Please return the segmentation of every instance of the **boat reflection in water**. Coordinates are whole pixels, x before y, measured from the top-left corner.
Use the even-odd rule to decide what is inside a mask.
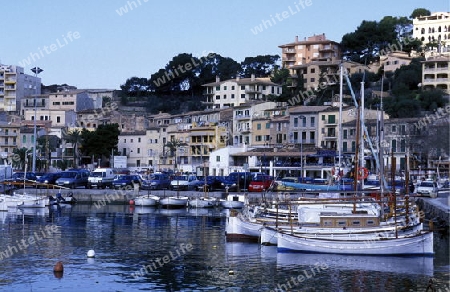
[[[412,274],[433,276],[433,257],[411,257],[377,256],[347,255],[325,254],[285,253],[279,253],[276,255],[277,259],[277,267],[284,267],[307,266],[313,266],[317,264],[323,265],[326,264],[330,269],[345,270],[355,270],[385,272],[403,274]]]

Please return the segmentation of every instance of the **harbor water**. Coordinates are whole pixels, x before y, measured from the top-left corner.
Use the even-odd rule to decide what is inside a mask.
[[[14,210],[0,213],[0,291],[193,291],[426,291],[431,278],[435,291],[449,291],[449,243],[448,234],[435,233],[435,257],[375,257],[288,253],[278,253],[276,247],[266,247],[255,243],[227,242],[225,236],[225,226],[227,218],[227,209],[190,209],[172,210],[124,205],[108,205],[100,207],[89,204],[79,204],[61,208]],[[53,271],[55,264],[59,261],[63,262],[64,272],[58,273]],[[95,257],[86,257],[89,250],[95,251]]]

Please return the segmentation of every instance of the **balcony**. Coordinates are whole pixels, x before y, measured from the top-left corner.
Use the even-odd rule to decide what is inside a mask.
[[[336,121],[331,121],[325,120],[327,121],[323,121],[325,126],[335,126],[339,123]]]
[[[237,120],[245,120],[250,119],[250,115],[236,115],[235,118]]]
[[[245,89],[245,93],[250,94],[258,93],[262,93],[262,90],[257,89],[253,88],[248,88],[250,89]]]

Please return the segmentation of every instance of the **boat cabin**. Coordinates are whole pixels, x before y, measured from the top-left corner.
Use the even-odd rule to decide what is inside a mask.
[[[337,215],[320,215],[320,226],[326,228],[355,228],[372,227],[376,227],[380,225],[380,220],[377,216],[361,214],[341,214]]]

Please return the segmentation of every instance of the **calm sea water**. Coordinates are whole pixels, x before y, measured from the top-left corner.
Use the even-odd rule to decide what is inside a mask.
[[[252,243],[226,242],[224,234],[226,215],[225,210],[165,210],[117,205],[111,205],[98,209],[92,205],[77,205],[56,210],[32,210],[0,213],[0,251],[3,257],[0,261],[0,291],[254,291],[373,291],[425,291],[430,278],[434,278],[436,291],[449,291],[449,239],[435,234],[436,257],[432,258],[417,258],[373,257],[277,253],[276,247],[265,247]],[[64,265],[64,274],[55,274],[52,268],[60,260]],[[96,258],[86,258],[88,250],[95,250]]]

